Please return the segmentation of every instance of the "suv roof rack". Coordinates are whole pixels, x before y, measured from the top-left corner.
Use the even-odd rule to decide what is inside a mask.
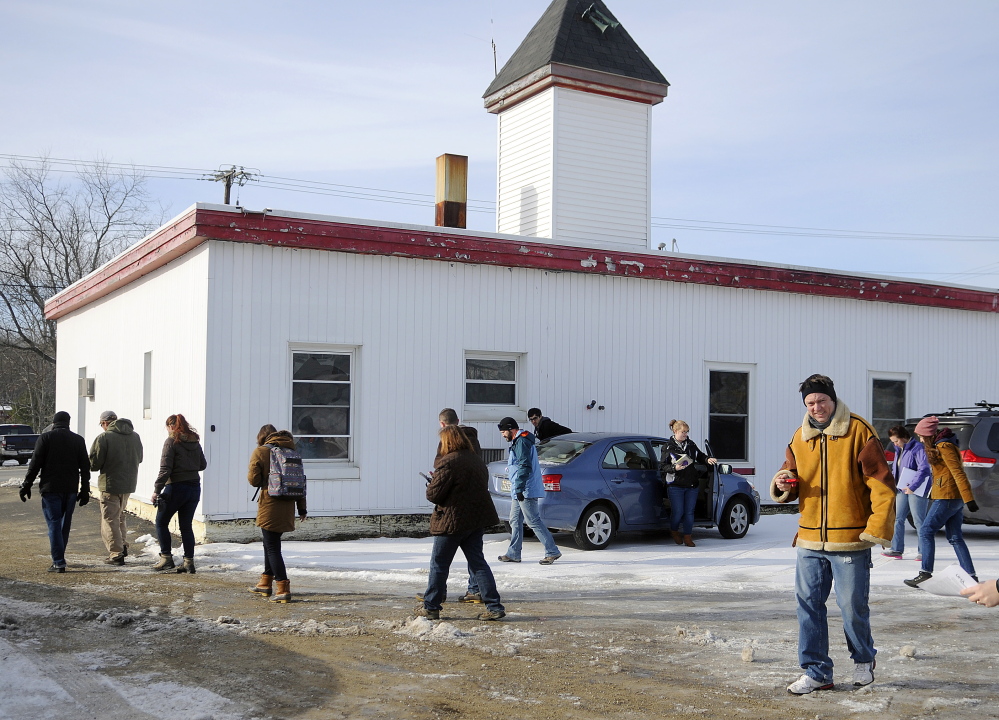
[[[983,400],[970,407],[953,407],[942,413],[935,413],[939,417],[982,417],[999,416],[999,403],[990,403]],[[932,413],[923,417],[929,417]]]

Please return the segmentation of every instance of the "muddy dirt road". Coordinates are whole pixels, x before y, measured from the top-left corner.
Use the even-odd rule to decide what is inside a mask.
[[[0,664],[5,679],[0,694],[0,718],[184,719],[189,720],[375,718],[379,719],[676,718],[982,718],[999,717],[996,636],[999,613],[963,605],[926,618],[910,592],[882,593],[874,598],[873,617],[880,654],[876,684],[857,690],[846,682],[851,667],[841,633],[834,629],[833,644],[839,683],[836,690],[797,699],[783,690],[800,672],[795,661],[796,630],[791,593],[684,593],[622,587],[614,593],[503,596],[509,615],[502,622],[482,623],[474,618],[481,607],[448,603],[438,624],[412,618],[412,588],[359,585],[316,586],[293,582],[296,603],[271,604],[246,592],[256,577],[206,565],[195,575],[153,575],[149,558],[129,558],[125,569],[104,566],[95,503],[77,511],[65,574],[48,574],[48,545],[38,497],[22,505],[14,487],[0,487]],[[150,524],[134,520],[132,537],[150,532]],[[916,647],[916,658],[901,657],[899,649],[910,642]],[[0,479],[18,476],[18,469],[3,468]]]

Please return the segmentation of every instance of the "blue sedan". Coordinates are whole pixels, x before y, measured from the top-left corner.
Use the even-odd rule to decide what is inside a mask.
[[[604,549],[619,531],[658,530],[669,527],[669,502],[658,471],[660,454],[667,439],[647,435],[600,433],[572,433],[552,438],[537,447],[546,494],[539,502],[541,518],[552,531],[573,532],[577,544],[584,550]],[[740,475],[733,475],[731,466],[721,463],[705,467],[695,513],[695,525],[699,527],[718,527],[722,536],[729,539],[741,538],[760,518],[760,496],[753,486]],[[500,518],[509,518],[511,499],[505,461],[490,463],[489,491]]]

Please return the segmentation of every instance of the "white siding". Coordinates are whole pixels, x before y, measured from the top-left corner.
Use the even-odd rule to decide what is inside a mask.
[[[553,239],[552,216],[553,183],[554,89],[549,89],[499,114],[498,180],[497,193],[497,232]]]
[[[209,251],[206,243],[170,264],[58,321],[57,409],[65,409],[73,415],[72,428],[78,428],[79,413],[76,381],[78,368],[87,366],[87,376],[95,378],[95,398],[79,404],[86,407],[84,436],[89,446],[101,430],[98,423],[100,412],[110,409],[131,420],[143,443],[145,461],[141,464],[136,497],[148,501],[159,466],[160,451],[166,438],[165,421],[168,415],[180,412],[201,432],[210,466],[205,475],[206,486],[221,482],[214,459],[220,437],[210,432],[205,421],[205,370]],[[151,419],[143,419],[144,354],[151,351]]]
[[[97,397],[87,412],[88,442],[96,433],[96,413],[109,407],[134,420],[148,448],[138,494],[149,496],[167,413],[182,411],[202,430],[210,463],[204,482],[203,513],[214,519],[253,517],[255,509],[244,473],[258,427],[267,422],[286,428],[290,421],[291,344],[356,347],[354,438],[354,479],[309,478],[309,510],[311,515],[354,515],[429,512],[419,471],[429,470],[435,448],[438,410],[449,405],[479,430],[483,448],[504,448],[493,417],[477,417],[463,409],[465,351],[522,353],[521,408],[510,412],[526,425],[526,408],[536,404],[555,420],[580,431],[631,431],[664,434],[670,418],[686,419],[698,443],[707,432],[709,363],[739,363],[753,372],[749,460],[761,482],[769,479],[782,461],[785,446],[804,413],[796,385],[810,373],[823,372],[834,378],[840,398],[861,415],[869,416],[869,371],[909,373],[910,416],[999,397],[999,380],[990,360],[999,340],[999,317],[991,314],[647,280],[212,241],[182,259],[59,321],[58,407],[76,408],[76,369],[85,365],[96,378]],[[153,351],[153,420],[141,421],[143,352]],[[917,348],[899,340],[899,328],[917,328],[929,341]],[[953,370],[955,347],[961,348],[960,373]],[[606,409],[585,409],[592,399]]]
[[[497,232],[549,238],[568,245],[584,244],[644,250],[650,246],[650,105],[562,88],[551,88],[499,114]]]
[[[650,128],[651,106],[558,87],[555,97],[555,237],[560,243],[571,244],[578,241],[645,250],[650,244]]]

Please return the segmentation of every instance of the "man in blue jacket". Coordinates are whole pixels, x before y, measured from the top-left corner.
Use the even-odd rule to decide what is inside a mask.
[[[538,562],[543,565],[552,565],[561,555],[550,532],[540,519],[538,499],[544,496],[543,482],[533,435],[526,431],[521,431],[517,422],[512,417],[504,417],[497,426],[505,440],[510,443],[507,476],[510,483],[512,500],[510,513],[511,539],[508,551],[497,559],[504,562],[521,562],[521,553],[523,538],[523,526],[525,521],[545,547],[545,557]]]

